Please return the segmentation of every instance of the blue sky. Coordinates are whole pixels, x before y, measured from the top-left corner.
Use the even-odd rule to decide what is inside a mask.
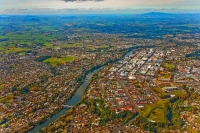
[[[43,12],[49,10],[55,10],[59,12],[60,11],[64,9],[67,10],[73,9],[74,10],[86,10],[89,12],[93,10],[99,10],[97,11],[106,10],[142,10],[149,11],[153,10],[158,11],[187,11],[191,11],[195,12],[200,10],[200,0],[0,0],[0,13],[15,12],[28,12],[26,11],[33,12],[41,11]]]

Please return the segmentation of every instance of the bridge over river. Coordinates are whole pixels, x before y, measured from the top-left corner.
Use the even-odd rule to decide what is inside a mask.
[[[64,108],[70,108],[74,106],[66,105],[60,105]]]

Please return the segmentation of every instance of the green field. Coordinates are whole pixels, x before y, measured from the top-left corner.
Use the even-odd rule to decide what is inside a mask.
[[[0,84],[0,89],[1,91],[4,87],[4,85],[2,84]]]
[[[31,40],[32,38],[30,35],[26,34],[7,34],[6,37],[10,39],[8,40]]]
[[[4,42],[0,42],[0,50],[5,50],[9,48],[14,48],[15,46],[15,45],[11,43],[7,44]]]
[[[54,39],[52,37],[41,34],[32,34],[34,35],[28,34],[7,34],[6,36],[2,36],[2,38],[9,38],[9,40],[31,40],[35,39],[40,40],[49,40]]]
[[[46,48],[53,48],[52,44],[48,43],[51,42],[54,38],[55,37],[45,35],[43,34],[31,34],[29,33],[25,34],[21,34],[9,33],[4,36],[0,36],[0,40],[4,39],[8,39],[0,42],[0,50],[1,52],[12,53],[18,53],[20,55],[24,55],[27,50],[31,50],[29,49],[28,49],[27,45],[38,44],[42,45]],[[16,48],[16,44],[20,44],[25,46],[22,48]]]
[[[47,42],[46,42],[43,44],[45,48],[52,48],[53,46],[53,45]]]
[[[57,66],[58,65],[63,64],[74,61],[76,58],[75,56],[70,56],[66,57],[58,58],[52,57],[47,59],[42,62],[47,63],[48,63],[53,66]]]
[[[14,99],[14,95],[10,94],[4,97],[1,97],[0,100],[0,102],[5,103],[7,103],[13,100]]]
[[[26,44],[31,45],[35,43],[38,43],[43,44],[51,41],[55,38],[54,37],[45,35],[43,34],[31,34],[29,33],[25,34],[21,34],[9,33],[11,34],[7,34],[4,36],[0,36],[0,40],[5,40],[5,41],[6,43],[21,44]],[[8,39],[6,40],[4,39]]]
[[[163,79],[161,78],[170,79],[172,75],[170,73],[166,72],[160,72],[161,77],[159,78]]]
[[[8,37],[4,36],[0,36],[0,40],[8,39]]]
[[[22,55],[21,56],[26,54],[26,52],[19,52],[18,55]]]
[[[9,48],[5,50],[3,50],[7,53],[22,53],[27,51],[31,49],[23,48]]]
[[[93,46],[87,46],[87,49],[90,50],[95,50],[95,47]]]
[[[190,127],[186,130],[190,133],[198,133],[200,132],[196,131],[191,127]]]
[[[74,43],[72,44],[64,44],[65,47],[69,48],[73,48],[74,47],[75,48],[82,47],[80,46],[84,44],[82,43]]]
[[[31,49],[23,48],[9,48],[4,51],[7,53],[20,53],[23,54],[21,53],[26,52]]]
[[[170,70],[171,70],[175,68],[175,65],[173,64],[165,63],[164,66],[165,69]]]
[[[41,30],[48,31],[55,31],[55,29],[51,28],[53,27],[47,26],[41,26]]]
[[[164,98],[167,97],[168,94],[162,89],[159,87],[155,87],[157,88],[152,88],[152,89],[160,98]]]
[[[148,118],[148,119],[158,122],[165,122],[165,118],[166,120],[165,115],[165,110],[162,108],[156,108],[152,110]]]
[[[175,91],[170,92],[172,93],[170,94],[175,95],[178,97],[184,97],[186,95],[183,91],[179,90]]]
[[[0,44],[0,51],[3,50],[4,50],[4,45],[2,44]]]
[[[196,118],[195,121],[198,123],[200,123],[200,118]]]
[[[160,100],[158,101],[154,102],[156,103],[146,105],[144,109],[142,110],[141,111],[141,115],[146,118],[150,120],[152,120],[158,122],[164,122],[168,119],[166,117],[167,112],[166,105],[167,101],[164,101]]]

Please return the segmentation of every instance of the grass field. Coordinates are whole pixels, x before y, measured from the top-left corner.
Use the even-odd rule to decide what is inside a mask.
[[[10,94],[4,97],[2,97],[0,98],[0,102],[5,103],[7,103],[14,99],[14,95]]]
[[[1,45],[0,43],[0,51],[4,50],[4,48],[3,44]]]
[[[196,131],[191,127],[190,127],[186,130],[190,133],[198,133],[200,132]]]
[[[26,34],[7,34],[6,37],[7,37],[11,40],[31,40],[32,38],[30,35]]]
[[[152,110],[148,118],[151,120],[158,122],[165,122],[165,118],[166,120],[165,115],[165,110],[162,108],[156,108]]]
[[[178,96],[179,97],[184,97],[186,95],[182,90],[178,90],[176,91],[172,91],[171,94],[174,95]]]
[[[0,40],[8,39],[8,37],[4,36],[0,36]]]
[[[170,79],[172,75],[170,73],[166,72],[160,72],[161,77],[159,78],[163,79],[161,78]]]
[[[2,84],[0,84],[0,89],[1,91],[4,87],[4,85]]]
[[[26,54],[26,52],[19,52],[18,55],[22,55],[21,56]]]
[[[7,44],[4,42],[0,42],[0,50],[5,50],[9,48],[14,48],[15,46],[15,45],[11,43]]]
[[[44,44],[44,47],[49,48],[53,47],[52,46],[52,44],[46,42],[49,42],[54,39],[54,37],[48,36],[41,34],[31,34],[29,33],[25,34],[21,34],[9,33],[3,36],[0,36],[0,40],[3,40],[0,43],[0,50],[1,52],[12,53],[18,53],[20,55],[24,55],[27,50],[29,50],[30,49],[23,47],[25,48],[16,48],[16,45],[14,44],[32,45],[33,44]]]
[[[198,123],[200,123],[200,118],[196,118],[195,121]]]
[[[41,26],[41,30],[48,31],[54,31],[56,29],[51,28],[53,27],[47,26]]]
[[[25,52],[31,49],[23,48],[8,48],[8,49],[4,51],[7,53],[20,53]]]
[[[25,44],[32,45],[34,43],[30,40],[20,40],[15,43],[21,44]]]
[[[80,43],[74,43],[72,44],[64,44],[64,46],[68,48],[73,48],[71,47],[77,48],[81,46],[82,45],[84,44]]]
[[[33,86],[28,89],[31,91],[42,91],[42,88]]]
[[[166,103],[169,101],[165,101],[159,100],[155,102],[156,103],[146,105],[144,109],[142,110],[141,111],[141,115],[146,118],[157,122],[165,122],[167,120],[166,115],[167,114]]]
[[[167,95],[168,95],[164,90],[159,87],[155,87],[157,88],[152,88],[153,91],[161,98],[162,98]]]
[[[45,42],[44,45],[45,48],[52,48],[53,46],[53,45],[47,42]]]
[[[87,46],[87,49],[90,50],[95,50],[95,47],[93,46]]]
[[[33,35],[29,33],[27,34],[16,34],[10,33],[12,34],[8,34],[4,36],[0,36],[0,40],[3,39],[10,39],[5,42],[7,42],[15,44],[26,44],[31,45],[35,43],[43,44],[50,41],[54,39],[55,38],[51,36],[47,36],[43,34],[33,34]]]
[[[48,63],[53,66],[56,66],[61,64],[65,64],[65,63],[74,61],[74,60],[77,58],[73,56],[70,56],[66,57],[58,58],[52,57],[47,59],[42,62],[47,63]]]
[[[173,64],[165,63],[164,65],[165,69],[170,70],[171,70],[175,68],[175,65]]]

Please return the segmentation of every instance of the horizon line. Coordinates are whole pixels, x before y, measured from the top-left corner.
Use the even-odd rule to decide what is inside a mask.
[[[91,8],[87,9],[83,8],[76,9],[78,8],[65,8],[61,9],[49,8],[12,8],[10,9],[4,9],[0,10],[0,15],[3,14],[9,15],[32,14],[141,14],[155,12],[167,13],[174,14],[198,14],[200,13],[200,9],[184,9],[166,8],[159,9],[151,8],[143,8],[139,9],[125,8],[127,9],[120,8],[116,9],[108,8]]]

